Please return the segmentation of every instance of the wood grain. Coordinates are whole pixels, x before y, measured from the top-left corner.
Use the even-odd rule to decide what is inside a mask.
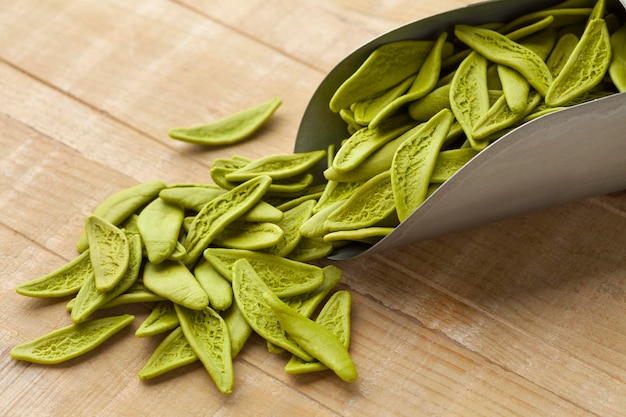
[[[151,308],[147,305],[115,308],[113,312],[132,312],[137,322],[96,351],[60,366],[40,366],[11,360],[10,347],[70,323],[64,301],[38,300],[16,295],[15,286],[51,271],[76,256],[75,242],[88,213],[109,194],[130,185],[159,178],[168,183],[211,181],[208,172],[212,159],[237,155],[252,157],[292,151],[300,118],[319,81],[341,58],[372,37],[404,23],[476,1],[338,1],[115,0],[3,0],[0,5],[0,290],[3,301],[0,305],[0,416],[23,416],[250,415],[263,416],[626,416],[626,192],[620,192],[534,213],[361,259],[335,263],[345,272],[341,287],[354,293],[352,353],[360,375],[356,383],[346,384],[329,373],[293,376],[283,371],[287,356],[269,354],[264,341],[254,335],[235,361],[236,388],[231,396],[218,393],[204,369],[193,364],[152,381],[140,381],[136,376],[160,338],[136,338],[132,333]],[[174,141],[167,136],[168,128],[213,120],[274,96],[283,97],[284,104],[255,139],[233,147],[210,149]]]

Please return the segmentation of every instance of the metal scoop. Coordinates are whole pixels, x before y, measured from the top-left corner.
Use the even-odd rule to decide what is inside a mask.
[[[373,245],[355,243],[336,250],[329,258],[340,260],[382,251],[542,209],[576,201],[595,196],[626,189],[626,93],[620,93],[543,116],[527,123],[503,136],[477,155],[447,181],[390,234]],[[510,20],[520,15],[559,4],[561,1],[537,0],[514,1],[508,0],[492,0],[456,9],[407,24],[374,39],[356,50],[337,65],[325,78],[314,94],[304,114],[296,139],[295,153],[327,148],[332,144],[338,146],[347,136],[346,123],[328,108],[330,100],[336,90],[379,45],[405,39],[434,39],[441,31],[452,29],[456,23],[475,24]],[[623,14],[626,7],[626,0],[615,0],[606,2],[610,10]],[[318,175],[322,178],[322,166]]]

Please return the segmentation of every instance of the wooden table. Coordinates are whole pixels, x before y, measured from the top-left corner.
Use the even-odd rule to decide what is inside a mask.
[[[233,395],[219,394],[203,367],[192,365],[146,383],[135,376],[158,342],[158,338],[135,338],[132,332],[149,311],[148,305],[128,307],[137,322],[95,352],[60,366],[39,366],[10,359],[11,347],[70,323],[63,301],[32,299],[15,294],[15,286],[53,270],[76,256],[75,242],[87,214],[109,194],[140,182],[161,179],[168,183],[210,182],[209,169],[212,159],[240,154],[252,158],[292,150],[299,121],[317,84],[342,57],[370,38],[405,22],[475,2],[468,0],[354,2],[350,1],[136,0],[5,0],[0,3],[0,251],[1,329],[0,416],[163,416],[167,415],[350,416],[626,416],[626,193],[614,193],[445,236],[381,254],[335,264],[345,271],[341,286],[353,293],[353,328],[351,352],[359,370],[358,382],[346,384],[330,373],[291,377],[282,370],[287,357],[268,353],[264,341],[254,335],[235,361],[236,386]],[[258,138],[233,147],[208,150],[169,139],[167,129],[222,117],[274,96],[283,97],[284,103]]]

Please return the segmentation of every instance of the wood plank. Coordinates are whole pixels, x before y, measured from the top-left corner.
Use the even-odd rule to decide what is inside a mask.
[[[622,319],[625,313],[624,294],[626,260],[623,255],[625,220],[623,216],[608,213],[596,217],[596,206],[589,201],[548,210],[496,224],[490,227],[461,234],[454,239],[445,238],[418,245],[417,252],[407,251],[396,251],[386,255],[382,260],[410,270],[418,270],[432,286],[442,289],[461,301],[478,306],[488,314],[497,317],[526,333],[534,335],[564,351],[570,352],[602,370],[623,383],[626,354],[626,324]]]
[[[98,163],[104,167],[124,174],[129,177],[125,184],[102,184],[105,193],[116,191],[122,186],[128,186],[133,181],[149,181],[160,178],[169,183],[186,182],[210,182],[209,171],[212,159],[207,157],[207,151],[168,139],[159,140],[144,134],[98,110],[63,93],[5,64],[0,63],[0,87],[4,93],[5,100],[0,104],[0,109],[2,113],[30,128],[31,135],[40,134],[53,143],[61,144],[69,149],[74,149],[81,158]],[[92,204],[96,204],[101,201],[102,195],[95,195]],[[181,154],[186,158],[185,166],[180,166]],[[24,153],[35,146],[31,145],[24,148]],[[28,95],[24,98],[24,91],[29,91]],[[12,159],[7,155],[7,162]]]
[[[297,7],[286,7],[283,1],[248,1],[236,8],[228,7],[228,1],[201,0],[197,1],[181,0],[179,2],[211,19],[269,45],[273,46],[294,59],[305,63],[326,73],[331,69],[345,56],[362,44],[383,33],[403,24],[452,9],[478,2],[469,0],[459,0],[447,1],[443,3],[410,1],[375,2],[344,1],[340,3],[330,0],[322,0],[314,2],[299,1]]]
[[[0,36],[6,43],[0,45],[4,59],[29,74],[54,86],[66,94],[102,111],[142,132],[179,150],[197,152],[197,147],[172,142],[166,135],[168,129],[176,126],[201,123],[227,115],[274,96],[286,96],[286,101],[273,121],[272,137],[265,138],[264,153],[291,152],[295,136],[295,130],[308,99],[321,78],[321,74],[276,52],[269,47],[213,22],[185,8],[166,2],[145,1],[131,4],[121,1],[87,3],[76,1],[61,8],[53,2],[38,6],[36,13],[28,9],[13,20],[0,23],[5,30],[34,47],[25,50],[17,42],[8,42],[9,36]],[[241,145],[240,152],[252,156],[260,156],[258,147],[252,141]],[[50,27],[54,21],[54,30],[32,31],[21,29],[27,27]],[[212,155],[223,157],[226,150],[216,150]]]
[[[615,399],[624,397],[624,341],[623,301],[619,295],[624,287],[624,260],[620,252],[624,219],[620,216],[593,216],[593,205],[581,203],[544,212],[416,245],[412,250],[398,250],[375,256],[382,265],[355,262],[349,269],[359,268],[368,279],[358,282],[358,288],[388,306],[396,308],[419,319],[427,327],[441,332],[459,343],[560,396],[600,415],[617,413],[625,405]],[[605,238],[603,246],[595,233],[582,233],[592,229]],[[585,384],[579,379],[585,374]],[[424,284],[436,290],[425,289]]]
[[[95,190],[94,183],[106,184],[109,180],[116,187],[112,171],[94,162],[90,163],[67,147],[59,146],[58,142],[39,134],[32,129],[6,116],[0,116],[0,126],[5,134],[0,137],[0,143],[7,152],[2,154],[2,178],[10,185],[2,190],[0,209],[8,215],[2,217],[2,224],[24,235],[34,242],[38,242],[41,246],[63,253],[75,252],[75,242],[89,209],[83,209],[94,205],[92,198],[103,199],[102,191]],[[120,174],[117,181],[117,187],[124,183],[124,177]],[[76,235],[75,239],[67,238]],[[133,181],[127,177],[125,181]]]
[[[25,373],[29,379],[29,389],[43,390],[41,398],[32,399],[17,384],[9,390],[15,400],[6,405],[6,410],[43,411],[37,405],[43,403],[63,407],[54,398],[59,395],[70,398],[82,392],[81,387],[86,384],[106,396],[93,395],[83,412],[130,409],[143,412],[156,411],[165,406],[180,412],[192,412],[198,407],[227,407],[231,411],[245,411],[260,393],[271,390],[277,401],[266,406],[276,415],[289,415],[299,403],[308,416],[311,405],[322,404],[333,410],[339,415],[384,414],[390,404],[402,400],[403,404],[396,415],[464,415],[469,409],[477,415],[535,415],[542,410],[567,410],[567,415],[587,415],[585,411],[497,365],[434,331],[423,327],[419,321],[392,311],[352,290],[356,294],[353,320],[355,331],[352,350],[361,377],[355,384],[346,385],[327,373],[318,375],[288,376],[281,370],[288,356],[278,356],[267,352],[264,341],[257,337],[253,338],[236,361],[237,391],[233,394],[238,401],[221,400],[202,369],[197,366],[189,366],[161,380],[143,383],[133,376],[156,345],[156,340],[134,338],[130,330],[116,338],[106,347],[70,364],[56,367],[37,366],[10,361],[2,377],[10,378],[18,374],[23,381]],[[22,337],[35,337],[47,328],[53,329],[68,323],[67,313],[63,309],[63,303],[21,298],[20,302],[8,303],[7,316],[16,318],[20,312],[13,308],[27,302],[21,313],[28,313],[27,320],[19,323],[40,323],[20,329],[13,328],[15,343]],[[130,312],[138,315],[138,321],[147,314],[147,306],[114,309],[116,313]],[[275,392],[279,387],[296,387],[300,394],[280,391],[284,397]],[[188,405],[174,398],[184,391]],[[20,243],[19,239],[12,238],[12,242]],[[292,398],[298,404],[290,404]],[[273,382],[266,379],[272,375]],[[234,403],[242,405],[234,408]]]
[[[452,415],[456,416],[519,415],[535,416],[544,413],[551,415],[565,409],[567,415],[589,415],[587,410],[581,409],[577,403],[560,397],[551,391],[537,387],[534,383],[514,373],[476,352],[469,350],[452,338],[443,337],[439,329],[428,329],[416,318],[385,305],[388,299],[372,302],[371,294],[362,295],[358,289],[349,287],[355,296],[353,320],[354,324],[354,336],[351,351],[359,368],[360,376],[354,384],[346,389],[333,378],[326,378],[316,375],[304,375],[285,379],[293,381],[312,397],[330,404],[348,400],[351,408],[341,415],[388,415],[390,404],[398,404],[392,415],[413,416]],[[254,346],[254,352],[247,351],[246,359],[251,356],[254,362],[265,363],[267,354],[263,347]],[[282,359],[278,364],[271,360],[272,374],[281,378]],[[361,262],[366,268],[377,267],[368,262]],[[349,276],[347,280],[348,284],[359,277]],[[374,270],[372,276],[376,277],[380,271]],[[501,402],[494,398],[507,398]]]

